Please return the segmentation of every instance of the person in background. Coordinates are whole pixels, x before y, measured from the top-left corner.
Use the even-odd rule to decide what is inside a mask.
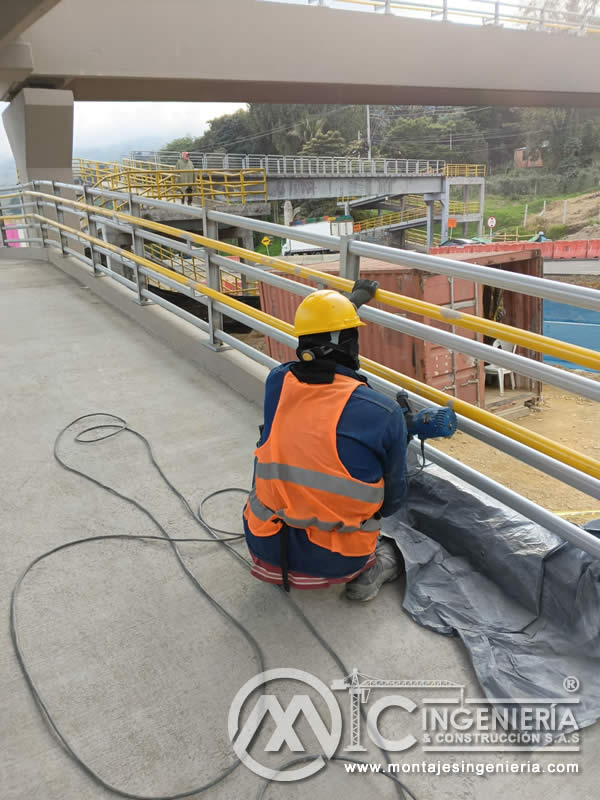
[[[406,452],[407,432],[403,411],[394,400],[372,389],[359,373],[358,328],[364,325],[357,313],[357,307],[373,298],[379,284],[374,281],[358,280],[349,298],[333,290],[314,291],[301,302],[295,317],[295,333],[298,337],[297,360],[274,367],[266,381],[263,424],[257,450],[253,486],[244,510],[244,531],[253,562],[252,575],[266,582],[306,589],[345,583],[347,599],[365,601],[374,598],[383,584],[396,578],[403,570],[402,557],[391,540],[379,535],[381,516],[390,516],[402,506],[407,490]]]
[[[187,204],[192,205],[193,192],[194,172],[178,172],[174,178],[181,194],[181,202],[185,203],[187,198]],[[189,156],[188,152],[184,151],[181,156],[177,161],[175,167],[176,170],[193,170],[194,166]]]

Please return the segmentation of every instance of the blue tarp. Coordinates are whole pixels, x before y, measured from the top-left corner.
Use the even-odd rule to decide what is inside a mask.
[[[545,336],[600,351],[600,312],[580,308],[547,300],[543,301],[543,332]],[[574,368],[585,369],[585,367],[550,356],[544,354],[544,361],[551,364],[557,364]]]
[[[579,728],[593,724],[600,716],[600,562],[552,533],[438,467],[431,464],[412,479],[405,508],[382,522],[382,533],[394,539],[405,559],[407,584],[403,607],[416,622],[437,633],[459,636],[468,651],[480,685],[489,699],[503,698],[501,705],[511,706],[519,698],[564,697],[564,680],[576,675],[581,685],[573,712]]]

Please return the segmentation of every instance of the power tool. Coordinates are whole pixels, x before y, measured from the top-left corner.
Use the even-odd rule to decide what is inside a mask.
[[[416,412],[411,409],[406,391],[402,390],[397,393],[396,398],[404,413],[409,441],[414,435],[422,441],[431,438],[445,438],[453,435],[457,427],[457,420],[455,412],[449,407],[429,407]]]

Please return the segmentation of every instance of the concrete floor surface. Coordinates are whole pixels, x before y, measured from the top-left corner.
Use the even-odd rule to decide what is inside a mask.
[[[108,411],[120,415],[151,440],[157,459],[170,479],[193,502],[224,486],[249,486],[260,410],[184,360],[92,294],[89,290],[44,262],[12,262],[0,264],[0,336],[3,469],[0,478],[2,504],[0,666],[0,800],[97,800],[115,796],[95,783],[68,758],[42,720],[22,677],[8,637],[9,592],[21,571],[35,556],[63,542],[87,536],[118,533],[157,534],[145,515],[79,477],[61,470],[51,455],[56,433],[71,420],[85,413]],[[154,796],[182,792],[209,779],[234,761],[226,728],[229,704],[241,685],[260,670],[249,643],[192,587],[165,544],[103,541],[57,553],[34,569],[24,583],[18,611],[25,660],[57,723],[79,754],[107,781],[130,792]],[[480,693],[466,654],[459,640],[438,636],[414,624],[401,608],[403,582],[386,585],[375,602],[357,606],[344,601],[341,588],[293,594],[295,600],[348,667],[381,678],[443,679],[465,684],[468,695]],[[218,544],[182,545],[185,562],[209,592],[246,626],[264,650],[267,668],[292,667],[309,671],[328,684],[341,673],[279,591],[256,580]],[[418,800],[461,800],[549,797],[591,800],[598,795],[600,727],[584,730],[582,756],[557,759],[546,755],[456,754],[443,760],[498,763],[574,761],[580,765],[580,775],[407,775],[402,778]],[[173,536],[204,536],[159,479],[138,440],[125,434],[87,447],[66,439],[61,451],[66,460],[147,505]],[[264,797],[296,799],[398,797],[391,783],[383,777],[345,774],[343,766],[333,765],[307,781],[270,786]],[[224,781],[199,796],[220,799],[253,798],[263,782],[242,765]],[[207,512],[214,525],[240,529],[241,495],[227,495],[209,502]],[[418,714],[390,711],[380,719],[383,733],[397,737],[420,730]],[[419,746],[394,758],[401,762],[423,762],[423,751]],[[319,746],[304,721],[296,729],[308,748]],[[382,761],[373,747],[358,758]],[[284,748],[271,762],[279,764],[291,754]],[[349,709],[348,696],[339,697],[345,720]]]

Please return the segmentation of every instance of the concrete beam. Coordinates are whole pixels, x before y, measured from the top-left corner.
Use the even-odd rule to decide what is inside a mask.
[[[10,41],[14,41],[17,37],[60,2],[60,0],[18,0],[18,2],[3,2],[0,17],[0,48]]]
[[[30,45],[25,42],[15,42],[0,47],[0,96],[9,99],[11,92],[13,86],[22,84],[33,71],[33,59]]]
[[[267,193],[270,200],[297,200],[313,198],[328,198],[344,196],[375,196],[380,197],[413,193],[420,194],[427,192],[441,192],[444,179],[440,177],[383,177],[378,177],[271,178],[267,178]]]
[[[308,6],[233,0],[197,4],[184,0],[101,0],[102,25],[98,25],[98,0],[63,0],[27,30],[23,37],[32,44],[36,69],[29,81],[44,79],[57,87],[69,87],[77,100],[229,101],[502,105],[548,106],[559,105],[600,106],[599,48],[597,38],[441,22]],[[436,58],[423,58],[423,43]],[[228,58],[223,57],[224,30],[226,35]],[[260,31],[260,45],[248,31]],[[565,64],[576,64],[578,69],[564,69]],[[310,59],[306,58],[307,41],[310,45]],[[170,31],[166,47],[164,31]],[[468,52],[469,58],[456,57]]]

